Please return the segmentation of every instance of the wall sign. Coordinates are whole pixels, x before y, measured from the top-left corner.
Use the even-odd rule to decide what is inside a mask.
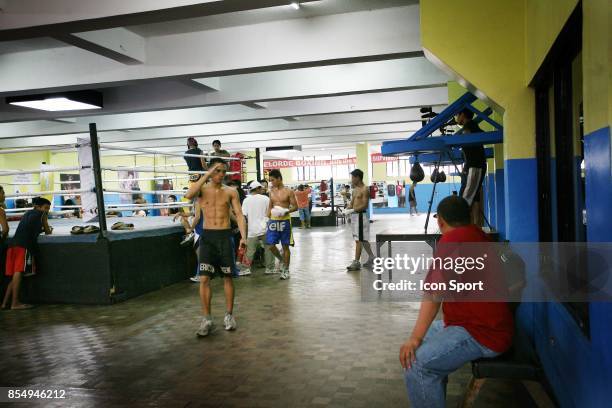
[[[293,167],[318,166],[348,165],[357,163],[356,156],[351,158],[340,159],[326,160],[295,160],[273,159],[268,159],[264,160],[264,169],[292,168]]]

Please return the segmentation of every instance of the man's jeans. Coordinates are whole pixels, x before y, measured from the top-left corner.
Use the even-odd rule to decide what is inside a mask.
[[[300,221],[309,221],[311,217],[310,211],[309,211],[308,207],[304,207],[306,208],[300,208],[298,209]]]
[[[447,376],[468,362],[480,358],[491,358],[500,354],[480,345],[462,326],[452,326],[444,327],[442,320],[435,320],[427,332],[422,344],[416,351],[416,361],[412,363],[412,368],[408,368],[404,373],[404,377],[411,406],[415,408],[430,407],[445,407],[445,403]]]

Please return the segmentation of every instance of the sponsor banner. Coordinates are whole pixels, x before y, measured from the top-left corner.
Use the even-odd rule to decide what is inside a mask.
[[[34,175],[32,174],[19,174],[13,176],[13,183],[15,183],[15,185],[29,185],[34,182]]]
[[[390,162],[397,161],[399,157],[391,156],[383,156],[382,154],[378,153],[373,153],[375,154],[371,154],[371,162],[374,163]]]
[[[350,158],[327,160],[295,160],[273,159],[268,159],[264,160],[264,169],[268,169],[289,168],[294,167],[317,166],[324,166],[345,165],[356,164],[357,162],[356,156]]]

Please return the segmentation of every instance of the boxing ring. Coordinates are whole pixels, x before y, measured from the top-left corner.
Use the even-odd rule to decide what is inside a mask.
[[[191,202],[139,204],[110,204],[105,202],[110,195],[150,194],[155,196],[184,195],[184,190],[167,190],[147,191],[111,188],[104,188],[102,174],[133,169],[162,175],[153,179],[169,178],[165,174],[187,178],[197,172],[146,166],[103,166],[100,150],[112,150],[118,148],[98,144],[95,126],[90,126],[90,141],[76,145],[0,150],[0,154],[9,154],[36,150],[79,149],[79,165],[74,167],[46,167],[44,172],[80,171],[80,189],[7,194],[6,199],[29,198],[39,196],[81,196],[82,205],[53,205],[49,215],[49,225],[54,229],[51,235],[41,234],[38,239],[38,252],[36,256],[36,275],[23,278],[21,301],[34,304],[54,303],[104,305],[119,302],[187,279],[192,276],[196,265],[195,253],[191,247],[181,247],[180,243],[185,233],[180,221],[173,222],[173,216],[106,216],[110,213],[129,214],[133,211],[181,208],[191,208]],[[19,223],[18,219],[28,208],[6,209],[10,229],[9,237],[13,236]],[[43,173],[41,169],[0,171],[0,176]],[[96,226],[100,230],[87,234],[71,234],[73,226]],[[112,230],[111,226],[116,222],[133,224],[133,230]],[[81,155],[84,149],[91,149],[93,163],[81,162]],[[146,150],[149,154],[176,156],[188,155]],[[82,212],[84,218],[54,218],[68,216],[76,210]],[[93,176],[90,184],[83,178],[84,171],[91,171]],[[195,155],[204,158],[214,157],[209,155]],[[141,155],[145,149],[137,149]],[[120,148],[126,151],[133,150],[128,148]]]

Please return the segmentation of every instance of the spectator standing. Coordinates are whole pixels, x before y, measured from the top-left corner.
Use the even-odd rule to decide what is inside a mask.
[[[251,268],[257,250],[260,246],[264,248],[264,252],[265,274],[275,274],[275,260],[274,256],[269,249],[265,248],[265,238],[268,219],[267,215],[270,201],[269,197],[263,195],[263,187],[259,182],[254,181],[250,183],[250,194],[244,201],[242,206],[243,213],[247,219],[247,248],[245,256],[244,265],[248,268],[241,270],[240,275],[242,276],[251,274]]]
[[[20,221],[7,253],[6,262],[5,274],[11,277],[11,281],[6,290],[2,305],[3,309],[10,307],[11,310],[19,310],[31,308],[33,306],[19,302],[19,294],[22,277],[34,275],[36,271],[35,260],[35,256],[38,251],[37,238],[43,230],[47,236],[52,233],[52,229],[48,223],[48,214],[51,204],[49,200],[37,196],[33,201],[34,205],[33,209],[25,212]]]
[[[307,228],[311,228],[311,216],[309,208],[309,194],[303,185],[299,185],[297,191],[294,192],[296,198],[299,215],[301,223],[301,229]]]

